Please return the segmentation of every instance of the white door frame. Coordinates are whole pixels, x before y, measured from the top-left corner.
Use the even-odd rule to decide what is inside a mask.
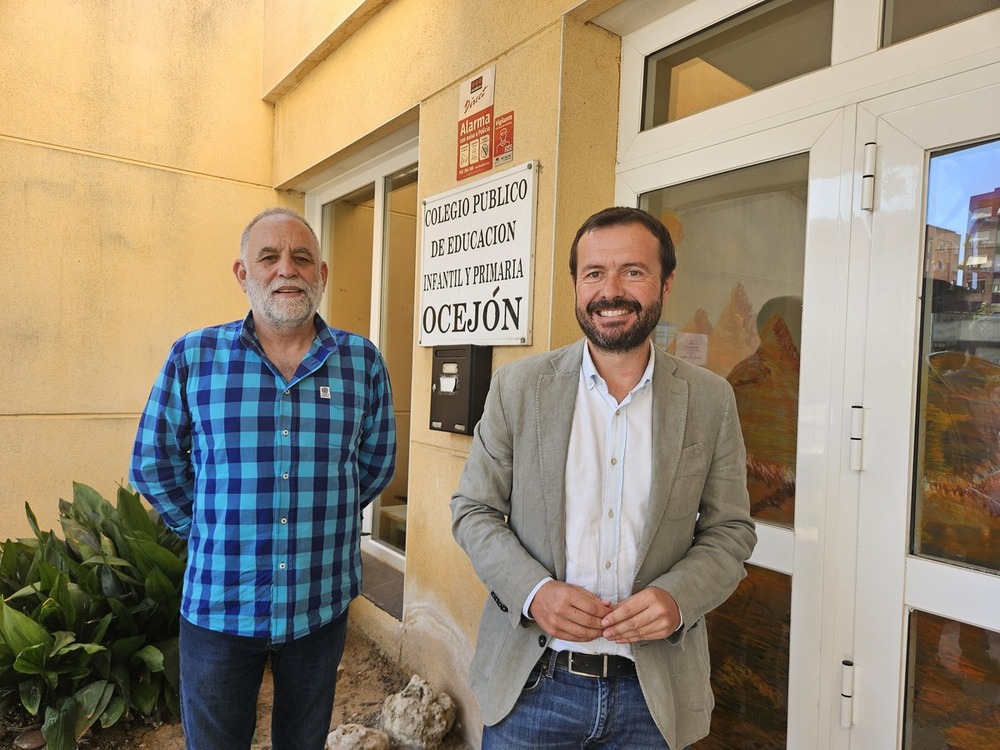
[[[384,149],[381,143],[368,148],[346,168],[340,171],[335,168],[327,175],[325,180],[306,193],[305,202],[306,219],[322,235],[322,208],[328,203],[369,185],[374,185],[375,200],[372,257],[372,284],[370,310],[371,327],[367,335],[376,346],[381,346],[382,308],[382,281],[384,257],[384,242],[385,186],[389,176],[418,162],[418,140],[415,122],[402,137],[396,136],[397,143]],[[405,556],[398,551],[371,539],[373,502],[362,513],[362,550],[402,572],[405,566]],[[397,394],[397,397],[409,399],[411,394]],[[329,264],[331,260],[326,252],[323,259]],[[331,268],[331,274],[336,273],[336,269]]]
[[[863,400],[865,408],[864,469],[860,477],[856,641],[855,724],[851,746],[862,749],[898,747],[902,739],[908,611],[916,609],[1000,632],[1000,577],[909,555],[918,369],[920,365],[919,338],[928,152],[1000,135],[1000,82],[1000,64],[972,72],[860,104],[857,144],[877,143],[875,209],[868,213],[855,206],[853,241],[870,256],[870,290],[867,302],[867,324],[862,334],[864,366]]]
[[[857,478],[846,470],[846,430],[850,415],[840,396],[844,389],[844,331],[847,327],[848,234],[844,229],[851,188],[850,170],[844,165],[845,139],[851,139],[842,111],[807,118],[735,139],[722,138],[698,150],[619,171],[616,186],[616,204],[637,206],[640,193],[800,153],[809,153],[808,191],[796,479],[795,529],[758,522],[758,544],[749,563],[792,576],[792,625],[789,660],[788,748],[819,747],[819,738],[832,730],[834,706],[839,704],[839,664],[849,651],[849,643],[833,653],[822,646],[843,640],[849,631],[850,613],[837,613],[837,574],[852,573],[853,559],[841,560],[839,543],[854,521],[850,512],[857,489]]]

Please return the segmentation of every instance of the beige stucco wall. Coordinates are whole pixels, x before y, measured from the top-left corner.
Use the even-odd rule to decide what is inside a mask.
[[[276,102],[275,185],[286,185],[326,166],[343,151],[370,138],[371,134],[439,91],[454,87],[459,80],[502,56],[549,25],[557,23],[564,11],[576,4],[570,0],[539,0],[529,3],[516,0],[437,0],[428,3],[417,0],[393,0],[308,74],[295,89]],[[498,81],[498,92],[510,84]],[[457,87],[453,98],[457,109]]]
[[[298,85],[308,74],[386,5],[391,0],[298,0],[291,2],[284,0],[268,0],[264,5],[264,36],[261,96],[268,101],[276,101]]]
[[[74,480],[90,484],[110,498],[125,476],[138,414],[171,342],[189,329],[240,317],[246,306],[230,270],[243,224],[258,210],[279,200],[301,206],[301,196],[277,196],[271,187],[273,108],[260,100],[263,0],[224,0],[142,4],[112,1],[15,0],[0,4],[0,189],[6,210],[0,295],[5,311],[0,332],[0,539],[29,533],[22,504],[30,502],[44,528],[56,525],[58,497],[70,497]]]
[[[435,2],[432,10],[420,0],[395,0],[305,77],[299,86],[276,102],[275,184],[293,186],[316,180],[316,175],[399,124],[419,117],[419,199],[455,188],[459,83],[491,64],[496,66],[495,113],[515,112],[515,152],[512,166],[536,159],[539,165],[536,215],[532,346],[495,347],[493,367],[573,340],[580,334],[573,313],[573,296],[567,268],[569,244],[581,219],[613,200],[620,40],[602,29],[586,23],[586,7],[567,15],[572,2]],[[476,745],[480,729],[479,710],[466,681],[485,590],[451,535],[449,502],[468,454],[471,438],[428,429],[431,348],[414,347],[413,371],[406,570],[403,622],[397,624],[364,603],[351,609],[353,622],[374,636],[405,665],[457,699],[464,733]]]

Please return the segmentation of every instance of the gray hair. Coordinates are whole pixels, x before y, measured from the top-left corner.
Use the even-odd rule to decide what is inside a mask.
[[[274,206],[263,210],[250,221],[242,232],[240,244],[240,254],[242,259],[246,260],[248,256],[249,242],[249,235],[253,227],[261,220],[267,217],[277,215],[286,216],[298,221],[308,229],[316,245],[318,251],[320,247],[320,242],[315,232],[307,220],[294,210],[283,206]]]

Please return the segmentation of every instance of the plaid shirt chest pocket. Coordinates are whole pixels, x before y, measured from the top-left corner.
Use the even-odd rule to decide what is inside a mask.
[[[365,404],[364,393],[350,383],[320,385],[315,390],[316,398],[302,402],[300,429],[303,433],[315,435],[316,450],[320,452],[330,451],[329,460],[340,462],[350,460],[356,453],[364,425],[365,415]]]

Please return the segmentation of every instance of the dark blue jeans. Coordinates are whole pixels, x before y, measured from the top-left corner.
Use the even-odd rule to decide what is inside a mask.
[[[554,667],[548,662],[534,667],[519,698],[511,712],[496,725],[484,727],[482,750],[578,750],[586,749],[619,750],[669,750],[668,745],[650,715],[637,677],[599,678],[576,675],[561,667]]]
[[[341,617],[320,629],[300,639],[276,645],[264,639],[228,635],[200,628],[181,618],[179,642],[180,654],[182,722],[188,750],[243,750],[250,747],[255,729],[257,700],[266,662],[270,656],[274,687],[271,732],[272,750],[323,750],[329,730],[334,698],[337,668],[342,657],[346,634],[347,611]]]

